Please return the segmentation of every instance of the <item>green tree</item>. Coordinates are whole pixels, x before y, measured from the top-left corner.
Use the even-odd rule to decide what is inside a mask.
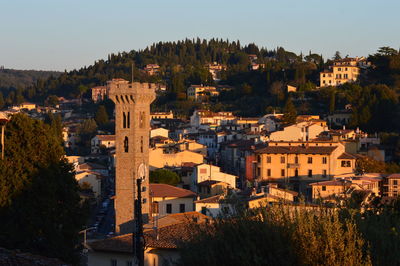
[[[97,111],[95,116],[95,120],[97,124],[97,125],[102,126],[106,125],[109,121],[108,115],[106,109],[104,105],[100,105]]]
[[[287,124],[292,124],[296,122],[297,115],[297,111],[291,99],[291,97],[288,97],[283,110],[284,112],[283,117],[283,121]]]
[[[153,183],[160,183],[167,184],[175,186],[181,181],[179,176],[176,173],[166,169],[158,169],[154,171],[151,171],[150,174],[150,182]]]
[[[75,247],[78,243],[79,238],[78,231],[82,228],[86,216],[81,208],[77,182],[75,180],[72,166],[63,157],[64,151],[58,139],[49,126],[40,121],[34,120],[22,114],[12,116],[11,121],[7,124],[5,144],[5,159],[0,161],[0,216],[2,220],[0,224],[0,246],[14,249],[18,248],[51,257],[57,257],[69,262],[76,262]]]

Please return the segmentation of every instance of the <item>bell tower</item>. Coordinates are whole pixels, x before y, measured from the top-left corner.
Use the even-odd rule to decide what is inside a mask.
[[[115,104],[115,119],[116,151],[115,204],[115,229],[118,234],[132,233],[134,226],[134,200],[137,198],[136,179],[142,178],[142,207],[143,219],[146,223],[150,215],[149,182],[149,171],[148,167],[149,159],[149,142],[150,120],[150,104],[154,101],[156,84],[134,82],[130,83],[122,79],[114,79],[107,82],[110,98]]]

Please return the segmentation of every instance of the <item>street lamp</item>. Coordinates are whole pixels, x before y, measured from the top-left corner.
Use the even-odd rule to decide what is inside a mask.
[[[2,152],[1,159],[4,160],[4,136],[5,126],[8,121],[9,121],[8,117],[4,112],[0,112],[0,118],[1,134],[1,142]]]

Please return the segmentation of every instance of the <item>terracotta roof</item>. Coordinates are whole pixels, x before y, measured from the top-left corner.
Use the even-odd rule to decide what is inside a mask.
[[[102,141],[115,141],[115,135],[97,135],[97,138]]]
[[[210,197],[195,201],[195,203],[219,203],[220,201],[223,197],[223,195],[217,195]]]
[[[347,152],[345,152],[341,154],[338,158],[339,159],[358,159],[363,157],[362,155],[349,153]]]
[[[157,224],[158,228],[160,228],[171,225],[181,223],[189,223],[196,222],[201,223],[205,222],[210,219],[209,218],[209,217],[199,212],[192,211],[192,212],[179,213],[167,215],[157,219]],[[149,229],[153,231],[153,228]]]
[[[325,186],[342,186],[347,184],[350,185],[351,183],[350,181],[344,180],[332,180],[331,181],[327,181],[312,183],[308,185],[312,186],[314,185]]]
[[[22,252],[13,250],[8,250],[0,247],[0,265],[19,266],[53,266],[70,265],[63,262],[58,259],[45,257]]]
[[[338,147],[336,146],[328,146],[330,147],[324,146],[273,146],[270,146],[263,148],[256,151],[257,153],[266,154],[330,154]]]
[[[389,179],[400,179],[400,173],[395,173],[394,174],[390,174],[390,175],[386,177]]]
[[[83,170],[98,169],[108,169],[104,166],[99,164],[93,163],[87,162],[89,163],[85,163],[78,165],[79,169]]]
[[[158,229],[156,234],[155,230],[149,230],[144,233],[145,242],[147,247],[166,249],[176,249],[181,241],[189,240],[192,230],[192,224],[188,223],[180,223],[172,225],[166,226]],[[132,238],[133,234],[126,234],[124,235],[118,236],[102,240],[90,242],[86,244],[89,248],[95,251],[126,253],[133,253],[132,244]]]
[[[180,198],[191,197],[195,197],[197,193],[192,192],[192,191],[181,188],[166,184],[150,184],[150,192],[152,193],[152,197],[176,197]]]

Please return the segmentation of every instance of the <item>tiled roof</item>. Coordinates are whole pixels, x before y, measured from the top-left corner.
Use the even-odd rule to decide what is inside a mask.
[[[345,152],[341,154],[338,158],[339,159],[358,159],[364,157],[358,154],[354,154]]]
[[[389,179],[400,179],[400,173],[395,173],[394,174],[390,174],[390,175],[386,177]]]
[[[189,223],[180,223],[171,225],[160,228],[157,231],[153,230],[149,230],[144,233],[145,242],[147,247],[167,249],[176,249],[179,243],[189,239],[191,235],[193,225]],[[118,236],[102,240],[90,242],[86,244],[89,248],[95,251],[112,252],[133,253],[132,244],[132,240],[133,234],[126,234],[124,235]]]
[[[332,181],[327,181],[312,183],[308,185],[312,186],[314,185],[323,186],[342,186],[347,184],[350,185],[351,183],[350,181],[344,180],[330,180]]]
[[[87,162],[89,163],[85,163],[78,165],[79,169],[83,170],[98,169],[108,169],[104,166],[99,164],[93,163]]]
[[[223,195],[216,195],[211,197],[210,197],[195,201],[195,203],[219,203],[221,199],[222,197],[223,199]]]
[[[69,265],[57,259],[45,257],[17,251],[4,249],[5,248],[0,248],[0,265],[15,266],[54,266]]]
[[[330,147],[324,146],[273,146],[270,146],[263,148],[256,151],[257,153],[262,154],[330,154],[338,147],[336,146],[328,146]]]
[[[115,135],[97,135],[98,139],[102,141],[115,141]]]
[[[192,191],[181,188],[166,184],[156,184],[152,183],[154,184],[150,184],[150,190],[152,197],[176,197],[180,198],[191,197],[195,197],[197,193],[192,192]]]

